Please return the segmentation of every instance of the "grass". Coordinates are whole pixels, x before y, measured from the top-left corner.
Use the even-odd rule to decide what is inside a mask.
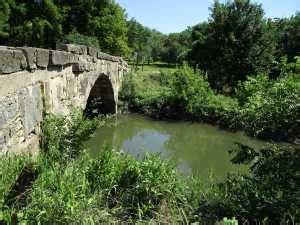
[[[169,65],[165,63],[157,62],[156,63],[146,64],[143,66],[141,66],[141,65],[136,68],[134,65],[131,65],[130,68],[132,71],[135,71],[142,75],[145,75],[150,74],[163,72],[166,73],[172,73],[176,71],[177,67],[176,65]]]
[[[207,186],[195,178],[182,176],[171,162],[162,160],[158,155],[147,155],[141,160],[137,160],[130,156],[107,147],[100,149],[100,153],[95,159],[88,155],[82,145],[93,133],[96,128],[104,122],[98,118],[92,120],[85,118],[79,111],[74,111],[69,117],[47,116],[42,127],[42,152],[34,162],[29,156],[19,155],[0,159],[0,224],[117,224],[121,223],[138,224],[152,223],[157,224],[188,224],[196,222],[200,224],[215,224],[218,220],[222,224],[236,224],[237,220],[243,223],[249,222],[254,223],[260,221],[266,224],[289,224],[293,220],[295,225],[300,222],[299,199],[299,190],[298,190],[300,150],[295,148],[288,147],[270,147],[258,151],[245,146],[235,152],[234,163],[249,163],[251,172],[249,175],[239,175],[229,176],[224,182]],[[28,184],[28,179],[21,179],[28,170],[34,174]],[[21,184],[26,184],[20,192],[15,192]],[[233,220],[223,220],[224,216]]]

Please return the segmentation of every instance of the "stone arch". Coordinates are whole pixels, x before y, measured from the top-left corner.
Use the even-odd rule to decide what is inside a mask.
[[[116,103],[114,89],[112,83],[107,75],[103,74],[101,74],[96,80],[89,93],[89,94],[85,108],[85,111],[86,115],[91,116],[95,116],[99,114],[112,114],[116,113]]]

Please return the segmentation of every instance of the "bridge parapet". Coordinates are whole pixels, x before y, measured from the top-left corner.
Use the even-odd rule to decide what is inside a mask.
[[[118,101],[118,93],[120,89],[123,77],[128,69],[127,63],[120,57],[112,56],[95,49],[80,45],[62,44],[57,44],[57,50],[53,50],[30,47],[14,47],[0,46],[0,153],[11,152],[19,152],[30,148],[34,150],[38,149],[38,138],[40,130],[40,124],[45,113],[66,114],[69,112],[70,106],[75,106],[85,108],[91,96],[108,102],[105,107],[111,109],[107,104],[114,104],[116,108]]]
[[[45,69],[52,66],[60,66],[73,65],[75,72],[78,72],[79,65],[85,62],[89,62],[90,64],[97,63],[98,60],[103,60],[107,61],[120,63],[125,70],[128,66],[127,63],[120,57],[112,56],[108,54],[102,52],[96,49],[88,47],[82,45],[64,44],[57,44],[57,50],[50,50],[38,48],[30,47],[14,47],[0,46],[0,75],[13,73],[25,70],[32,71],[39,69]],[[90,70],[91,67],[86,66],[85,70]],[[83,69],[82,67],[79,68]]]

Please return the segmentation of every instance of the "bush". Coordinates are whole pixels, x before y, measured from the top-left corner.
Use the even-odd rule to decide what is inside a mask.
[[[246,93],[247,99],[246,103],[243,105],[239,116],[241,123],[240,127],[244,127],[247,132],[252,135],[280,140],[286,140],[290,139],[292,140],[300,134],[300,104],[299,106],[300,98],[300,83],[295,76],[287,76],[289,77],[284,77],[275,81],[271,81],[267,83],[265,79],[262,82],[260,78],[256,80],[250,77],[250,82],[245,83],[242,90],[250,90],[249,86],[253,89]],[[248,84],[250,83],[254,83],[258,85]]]
[[[85,45],[86,46],[95,48],[100,49],[100,46],[99,41],[96,37],[83,35],[75,32],[76,33],[71,33],[65,36],[63,42],[68,43],[66,44],[70,44]]]
[[[45,118],[41,127],[42,132],[41,139],[41,148],[47,152],[47,157],[51,157],[52,159],[56,161],[60,159],[64,160],[67,159],[72,159],[79,155],[83,148],[83,143],[89,139],[97,127],[104,123],[99,118],[89,119],[85,119],[83,112],[80,111],[80,109],[73,109],[68,117],[49,115]]]
[[[255,150],[246,146],[241,146],[235,151],[236,155],[233,159],[233,163],[242,163],[250,165],[250,175],[236,175],[228,177],[226,181],[217,185],[209,197],[200,204],[199,212],[201,217],[205,220],[212,221],[216,221],[226,217],[231,217],[236,216],[243,224],[247,221],[254,224],[260,221],[266,224],[296,224],[300,222],[300,194],[299,190],[300,170],[298,163],[300,159],[300,148],[270,146],[260,150]]]
[[[130,109],[152,116],[159,117],[172,117],[178,119],[188,119],[199,120],[220,125],[225,128],[235,129],[240,129],[246,131],[249,135],[253,136],[278,140],[293,141],[299,138],[300,130],[300,122],[298,118],[300,117],[300,82],[297,74],[283,75],[276,80],[270,80],[266,75],[260,74],[255,77],[250,77],[244,82],[239,84],[234,97],[217,94],[212,90],[205,75],[200,71],[195,71],[186,65],[171,74],[162,73],[160,80],[156,77],[152,85],[143,84],[144,76],[134,75],[124,83],[124,88],[123,101],[128,101]]]

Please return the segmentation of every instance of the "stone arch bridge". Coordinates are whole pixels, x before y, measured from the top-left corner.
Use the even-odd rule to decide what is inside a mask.
[[[71,107],[78,107],[85,109],[93,100],[97,99],[101,101],[99,108],[100,112],[107,113],[113,113],[117,112],[118,95],[122,81],[123,75],[127,72],[128,66],[122,58],[109,55],[92,48],[76,45],[58,44],[56,50],[51,50],[27,47],[12,47],[0,46],[0,154],[24,151],[35,151],[38,147],[38,138],[40,130],[40,124],[45,113],[63,114],[67,115]]]

